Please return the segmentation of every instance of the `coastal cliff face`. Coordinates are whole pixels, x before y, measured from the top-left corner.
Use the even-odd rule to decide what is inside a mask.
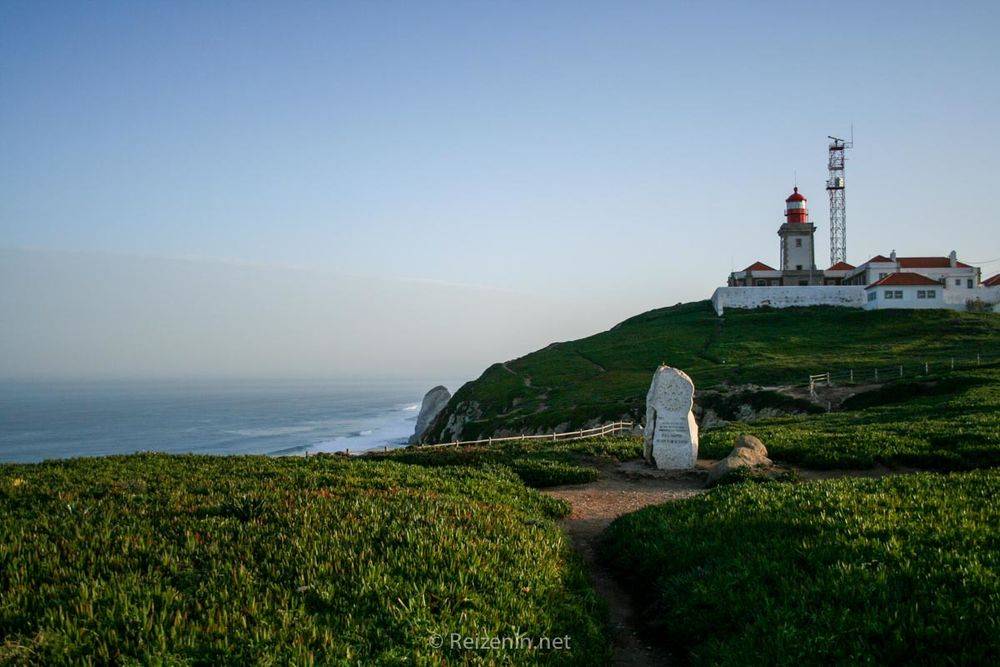
[[[421,407],[418,415],[414,434],[410,437],[409,444],[415,444],[420,443],[422,438],[430,426],[445,407],[451,398],[451,394],[447,388],[439,385],[433,388],[426,393],[422,401]]]

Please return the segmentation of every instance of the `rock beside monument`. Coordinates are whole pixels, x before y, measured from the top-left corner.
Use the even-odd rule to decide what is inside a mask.
[[[409,440],[409,444],[418,444],[421,440],[427,430],[447,404],[451,398],[451,394],[447,388],[439,385],[433,388],[426,393],[422,401],[420,410],[417,419],[414,433]]]
[[[726,458],[716,463],[709,471],[708,484],[713,485],[727,475],[741,468],[751,468],[761,466],[769,466],[773,463],[767,456],[767,450],[759,439],[751,435],[742,434],[737,437],[735,447]]]

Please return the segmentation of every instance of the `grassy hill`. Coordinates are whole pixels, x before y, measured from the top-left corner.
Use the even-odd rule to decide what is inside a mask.
[[[938,311],[891,310],[873,311],[828,307],[816,307],[775,310],[729,310],[723,318],[717,317],[707,300],[655,310],[626,320],[610,330],[575,341],[556,343],[520,358],[491,366],[476,380],[461,387],[432,426],[427,439],[433,442],[510,432],[534,432],[575,426],[594,420],[610,420],[625,416],[640,417],[653,370],[663,362],[686,370],[699,389],[749,383],[768,385],[805,382],[810,373],[852,368],[859,372],[906,363],[914,370],[926,361],[942,363],[953,357],[968,359],[979,353],[995,355],[1000,346],[1000,315]]]

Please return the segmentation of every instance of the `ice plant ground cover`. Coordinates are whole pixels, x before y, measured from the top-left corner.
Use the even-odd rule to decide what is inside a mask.
[[[555,519],[568,507],[527,488],[507,469],[433,468],[331,457],[291,458],[137,455],[0,467],[0,664],[142,663],[280,664],[399,663],[434,664],[478,658],[450,645],[434,646],[433,636],[571,636],[569,650],[531,651],[519,648],[489,652],[489,658],[530,665],[539,662],[601,663],[607,654],[600,605]]]
[[[654,635],[675,651],[680,661],[698,664],[989,664],[1000,649],[1000,503],[1000,470],[983,470],[950,474],[924,473],[869,479],[846,478],[802,483],[750,482],[722,487],[693,499],[648,508],[617,519],[605,534],[601,549],[603,558],[644,607],[638,612]]]

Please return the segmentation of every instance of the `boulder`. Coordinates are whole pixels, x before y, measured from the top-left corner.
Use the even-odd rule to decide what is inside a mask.
[[[734,448],[726,458],[714,464],[709,471],[708,484],[713,485],[727,475],[740,468],[752,468],[760,466],[769,466],[773,463],[767,456],[767,450],[759,439],[751,435],[742,434],[737,437]]]
[[[410,445],[419,443],[427,430],[451,399],[451,394],[447,388],[439,385],[428,391],[423,398],[416,422],[414,434],[409,439]]]

